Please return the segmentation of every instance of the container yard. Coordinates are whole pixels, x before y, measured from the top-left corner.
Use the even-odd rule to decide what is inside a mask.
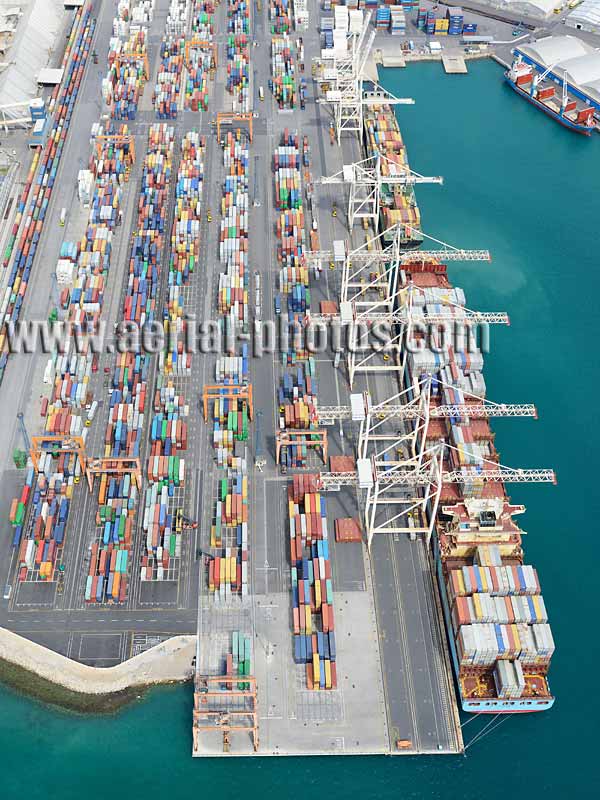
[[[544,603],[543,580],[525,554],[516,517],[525,511],[506,492],[509,481],[552,479],[551,470],[512,470],[499,464],[490,416],[533,416],[532,407],[498,405],[487,399],[483,353],[471,340],[475,325],[508,322],[504,312],[471,312],[463,291],[452,284],[452,260],[490,260],[488,251],[466,251],[429,241],[393,99],[366,82],[350,80],[353,58],[364,60],[379,31],[403,36],[409,13],[437,34],[452,36],[465,24],[460,9],[447,8],[439,21],[410,4],[335,4],[288,0],[252,4],[242,0],[121,0],[113,5],[88,2],[70,15],[62,82],[41,102],[48,119],[48,139],[30,153],[5,247],[0,387],[15,424],[8,443],[15,465],[5,472],[0,562],[6,593],[0,624],[82,663],[110,667],[179,633],[197,634],[190,743],[193,756],[462,753],[461,713],[540,711],[551,707],[552,610]],[[44,322],[69,324],[73,336],[46,352],[9,355],[7,324],[39,311]],[[377,164],[372,203],[351,181],[357,164]],[[383,348],[369,348],[360,336],[387,322],[392,336]],[[323,348],[313,347],[319,327],[331,335]],[[450,324],[464,325],[461,336],[446,337]],[[44,612],[44,631],[29,620]]]

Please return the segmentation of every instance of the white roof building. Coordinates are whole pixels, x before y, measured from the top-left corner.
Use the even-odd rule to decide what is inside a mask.
[[[552,14],[554,9],[560,2],[560,0],[480,0],[482,5],[488,5],[505,12],[510,12],[523,14],[538,19],[543,19],[547,18]]]
[[[565,25],[576,29],[600,34],[600,0],[584,0],[584,2],[574,9],[567,17],[565,21]]]
[[[63,0],[30,0],[30,3],[22,3],[21,8],[22,14],[18,20],[13,36],[4,58],[11,65],[0,74],[0,105],[20,102],[37,96],[38,88],[36,79],[42,68],[49,65],[51,54],[62,26],[64,17]],[[14,13],[14,0],[11,1],[12,8],[7,4],[0,4],[0,18],[10,10]]]

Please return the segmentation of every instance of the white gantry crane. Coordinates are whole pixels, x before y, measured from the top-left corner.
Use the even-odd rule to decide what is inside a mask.
[[[450,300],[438,304],[439,310],[431,314],[412,302],[417,291],[411,284],[399,286],[400,271],[412,262],[439,260],[490,260],[489,251],[459,249],[424,234],[426,238],[442,246],[439,250],[406,252],[401,249],[401,237],[406,225],[399,224],[381,234],[373,240],[375,246],[370,251],[366,245],[348,253],[343,242],[334,242],[333,261],[342,264],[342,273],[339,312],[334,315],[330,314],[311,313],[308,318],[312,324],[325,323],[334,320],[349,327],[351,344],[346,353],[350,385],[352,389],[356,373],[395,371],[402,373],[405,367],[400,358],[402,342],[410,338],[417,325],[421,327],[430,325],[461,326],[462,336],[471,337],[474,325],[509,324],[508,314],[501,312],[476,312]],[[378,325],[383,337],[381,346],[374,346],[367,333]],[[309,253],[306,259],[310,262],[331,255],[325,252]],[[381,249],[381,242],[391,239],[391,244]]]
[[[306,255],[307,266],[320,268],[324,261],[342,268],[340,303],[366,301],[368,296],[377,293],[379,297],[391,299],[397,292],[397,271],[412,263],[459,261],[492,261],[488,250],[468,250],[455,247],[424,233],[420,232],[423,237],[438,247],[438,249],[422,250],[403,250],[403,237],[413,230],[408,224],[398,223],[372,238],[368,242],[349,252],[342,240],[334,241],[334,251],[308,251]]]
[[[316,179],[314,184],[329,185],[345,184],[349,185],[347,215],[350,231],[356,220],[366,220],[371,222],[373,229],[377,229],[379,217],[382,185],[401,186],[429,183],[434,184],[443,184],[443,177],[426,177],[412,170],[408,166],[399,164],[382,155],[377,155],[352,164],[344,165],[343,170],[333,175]]]
[[[326,424],[342,419],[350,419],[360,423],[357,447],[357,471],[349,473],[322,473],[321,482],[324,490],[347,484],[356,485],[363,490],[363,515],[369,546],[375,533],[393,533],[426,534],[429,542],[438,508],[443,483],[460,483],[469,488],[481,488],[489,481],[512,481],[529,482],[555,480],[552,470],[514,470],[485,459],[476,467],[468,467],[450,471],[444,470],[444,457],[453,447],[449,443],[430,437],[430,420],[447,418],[538,417],[534,405],[500,404],[494,403],[478,395],[462,392],[465,402],[449,405],[432,403],[432,377],[426,375],[418,384],[402,390],[381,402],[373,403],[368,393],[350,395],[351,407],[322,407],[318,409],[319,423]],[[438,380],[438,385],[456,391],[455,387]]]
[[[399,461],[378,460],[374,457],[357,461],[356,472],[320,473],[320,489],[325,491],[336,489],[343,485],[354,486],[367,492],[362,504],[368,544],[370,548],[374,535],[382,533],[392,533],[425,534],[428,545],[434,528],[442,490],[444,484],[461,484],[466,495],[478,493],[488,483],[494,482],[511,483],[556,483],[555,471],[548,469],[514,469],[484,458],[481,465],[448,471],[444,469],[444,451],[449,445],[442,443],[436,443],[423,449],[416,457]]]
[[[373,81],[374,90],[365,93],[363,84],[366,64],[377,32],[373,29],[369,31],[371,12],[364,14],[363,26],[359,34],[349,34],[347,41],[348,50],[342,55],[332,49],[322,51],[322,57],[327,65],[319,79],[320,83],[326,83],[329,87],[325,93],[324,101],[332,106],[333,110],[335,132],[338,145],[340,144],[342,132],[355,133],[361,138],[363,127],[363,109],[364,105],[397,104],[413,104],[414,100],[396,98]]]

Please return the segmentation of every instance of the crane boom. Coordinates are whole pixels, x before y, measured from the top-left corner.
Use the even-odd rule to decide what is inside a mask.
[[[486,470],[480,473],[466,471],[463,473],[458,470],[447,472],[442,472],[442,483],[459,483],[467,481],[480,479],[486,482],[537,483],[556,483],[556,475],[552,469],[513,469],[504,467],[499,469]],[[377,470],[376,481],[382,485],[415,486],[425,486],[431,483],[432,478],[430,472],[420,472],[409,470],[385,472]],[[358,484],[358,474],[353,472],[338,472],[320,473],[319,479],[320,487],[326,491],[338,486],[353,486]]]
[[[464,404],[433,406],[429,409],[429,417],[434,419],[466,417],[480,419],[486,419],[494,417],[537,417],[537,411],[535,406],[531,404],[475,404]],[[403,405],[383,405],[372,410],[375,416],[382,418],[392,418],[402,420],[412,420],[421,418],[423,413],[418,406],[405,404]],[[352,409],[347,406],[324,406],[318,408],[318,418],[320,422],[332,422],[338,420],[352,420]]]

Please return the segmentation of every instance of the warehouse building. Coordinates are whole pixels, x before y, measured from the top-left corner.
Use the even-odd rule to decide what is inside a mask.
[[[573,36],[568,35],[541,39],[534,43],[516,48],[513,53],[521,56],[526,63],[530,64],[541,73],[551,67],[546,79],[553,80],[561,86],[565,75],[568,82],[570,94],[591,105],[600,113],[600,51]]]
[[[517,19],[518,17],[525,16],[534,19],[549,19],[553,13],[555,7],[560,4],[560,0],[479,0],[480,4],[488,6],[492,12],[497,11],[498,14],[509,19]]]
[[[585,0],[568,15],[565,21],[566,26],[579,30],[600,34],[600,0]]]

